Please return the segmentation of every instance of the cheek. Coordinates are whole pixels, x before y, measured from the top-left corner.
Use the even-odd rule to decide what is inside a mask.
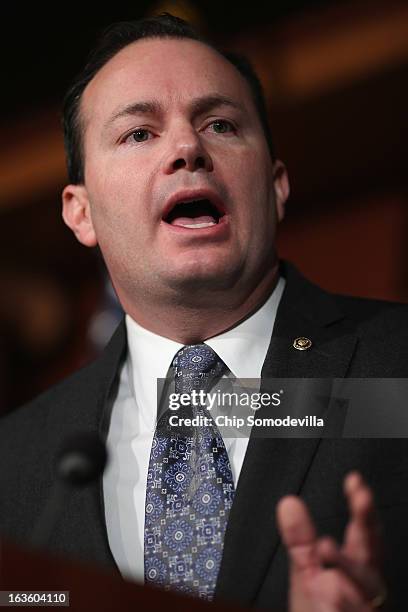
[[[112,165],[103,176],[100,176],[95,193],[96,199],[100,206],[101,214],[112,226],[121,228],[125,235],[141,235],[152,231],[152,215],[154,211],[151,182],[149,178],[150,174],[146,169],[142,171],[133,160],[126,164]]]
[[[267,196],[273,184],[273,166],[269,155],[264,151],[263,147],[248,147],[241,151],[241,154],[237,156],[230,156],[227,161],[227,168],[230,175],[230,181],[234,181],[234,190],[252,196]]]
[[[85,177],[88,189],[99,201],[104,201],[109,202],[112,200],[116,201],[127,200],[130,194],[143,190],[143,186],[146,182],[146,175],[147,169],[141,164],[139,160],[130,155],[126,156],[118,152],[114,154],[101,154],[95,153],[93,157],[90,157],[92,163],[86,167],[86,173]]]
[[[247,226],[253,228],[256,226],[257,231],[261,231],[271,224],[275,216],[275,205],[273,187],[270,179],[265,172],[259,172],[259,169],[252,165],[251,169],[247,165],[245,171],[241,172],[240,179],[236,181],[234,188],[235,199],[240,204],[240,216],[244,219]]]
[[[108,175],[99,175],[96,180],[92,181],[91,187],[87,189],[90,196],[92,213],[92,217],[99,230],[104,231],[112,230],[119,228],[127,233],[127,229],[133,227],[139,213],[136,207],[140,199],[139,195],[123,174],[119,175],[109,171]]]

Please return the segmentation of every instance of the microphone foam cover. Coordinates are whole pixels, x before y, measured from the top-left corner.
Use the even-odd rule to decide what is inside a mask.
[[[58,478],[65,483],[75,486],[84,486],[95,480],[102,474],[107,462],[107,452],[105,444],[97,433],[93,432],[82,432],[71,436],[66,439],[58,452],[56,462],[56,470]]]

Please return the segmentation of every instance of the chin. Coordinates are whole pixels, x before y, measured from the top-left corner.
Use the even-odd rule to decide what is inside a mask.
[[[179,291],[192,291],[222,289],[226,289],[233,286],[241,275],[241,270],[227,266],[221,266],[219,261],[216,265],[208,266],[202,265],[202,261],[199,265],[194,265],[188,266],[188,270],[184,268],[171,276],[167,276],[167,282],[168,286]]]

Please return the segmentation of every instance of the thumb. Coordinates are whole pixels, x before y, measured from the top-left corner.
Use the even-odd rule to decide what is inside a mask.
[[[316,547],[317,542],[316,531],[310,515],[306,506],[298,497],[292,496],[286,496],[280,500],[277,506],[277,522],[279,531],[288,553],[291,564],[291,571],[304,571],[320,567],[320,562]]]

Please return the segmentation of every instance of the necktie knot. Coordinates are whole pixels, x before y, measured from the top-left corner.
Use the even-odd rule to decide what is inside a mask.
[[[175,356],[173,360],[173,366],[175,369],[175,376],[176,392],[190,392],[194,390],[202,389],[207,390],[215,380],[219,378],[226,369],[226,366],[213,349],[205,344],[201,344],[184,346]]]

